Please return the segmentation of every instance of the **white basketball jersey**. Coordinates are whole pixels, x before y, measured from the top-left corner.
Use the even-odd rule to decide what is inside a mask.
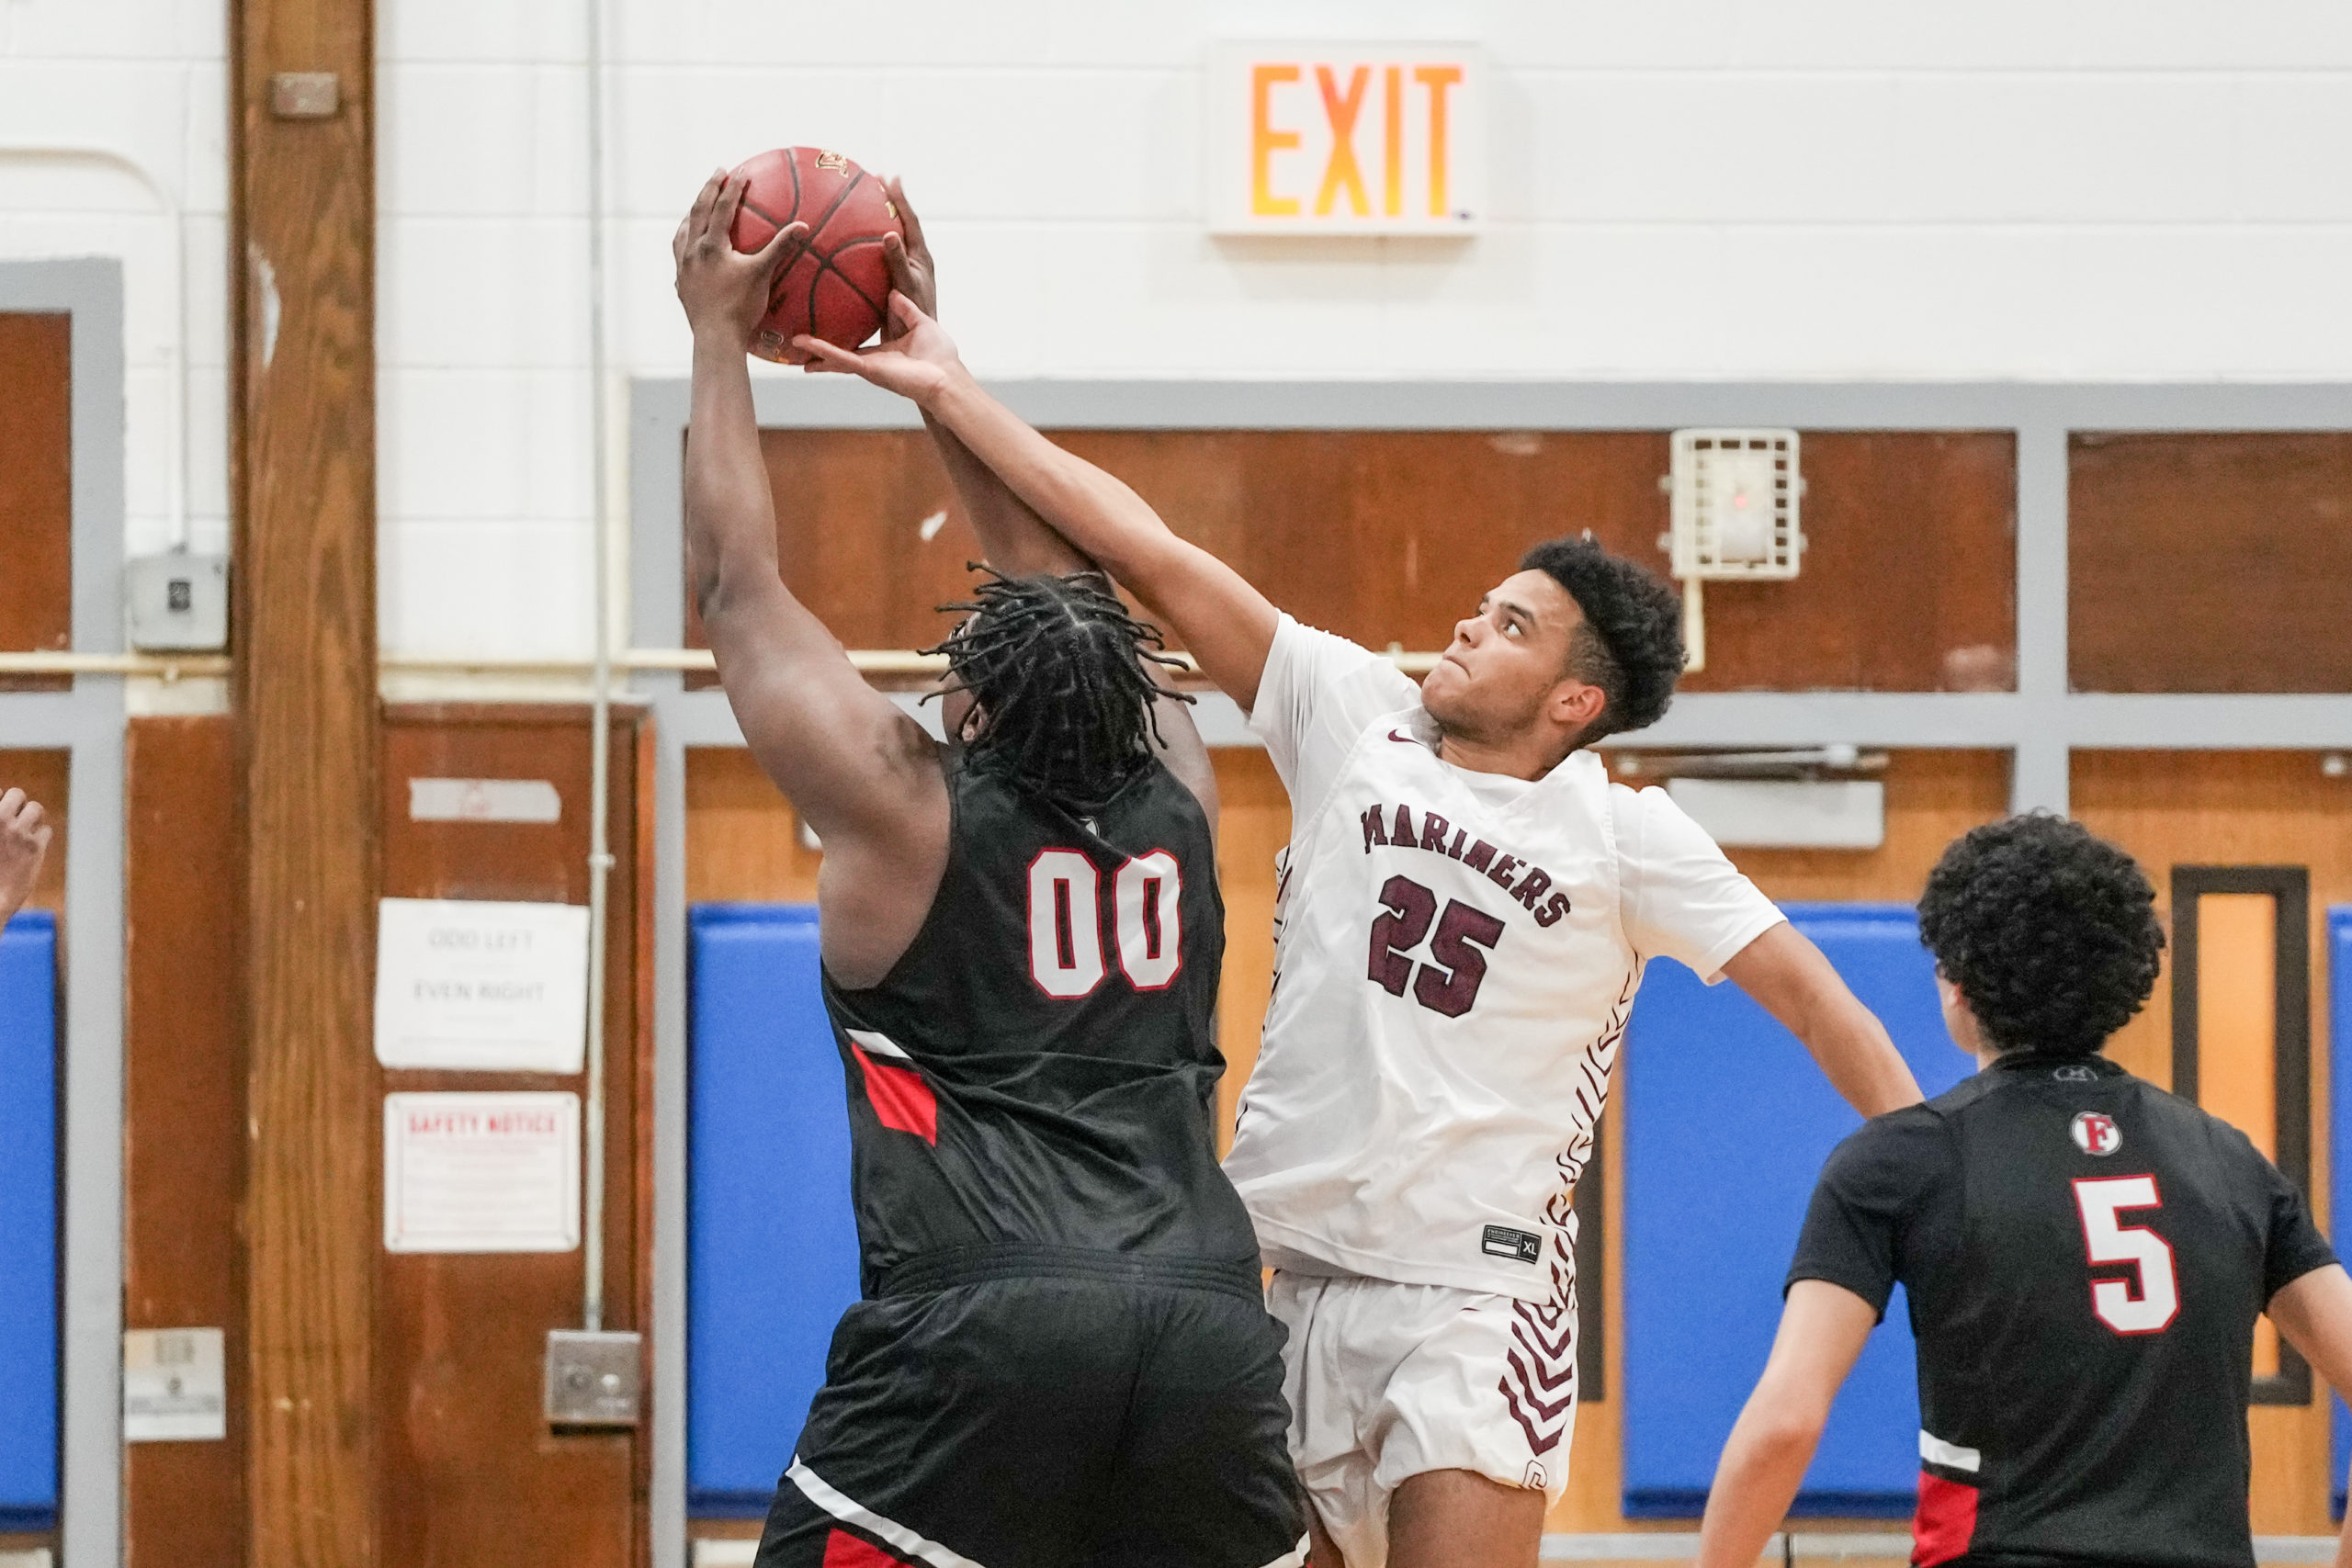
[[[1668,952],[1707,976],[1781,917],[1661,793],[1612,786],[1597,757],[1579,750],[1534,783],[1471,773],[1442,761],[1416,686],[1381,658],[1283,617],[1252,716],[1294,796],[1294,833],[1279,869],[1275,987],[1227,1168],[1250,1211],[1270,1265],[1548,1299],[1555,1288],[1547,1261],[1570,1255],[1569,1194],[1588,1158],[1645,957]]]

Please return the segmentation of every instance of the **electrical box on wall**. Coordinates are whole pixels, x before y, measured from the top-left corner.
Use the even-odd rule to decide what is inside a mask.
[[[228,560],[222,556],[175,552],[131,558],[125,561],[123,576],[129,640],[135,649],[149,652],[202,652],[226,649],[228,638]]]
[[[1704,669],[1706,656],[1702,581],[1786,581],[1797,577],[1805,543],[1800,525],[1800,501],[1804,486],[1799,468],[1799,433],[1786,428],[1702,428],[1676,430],[1670,437],[1671,469],[1662,481],[1670,497],[1670,531],[1658,541],[1670,555],[1672,574],[1683,584],[1687,669]]]
[[[1800,525],[1799,434],[1793,429],[1683,429],[1671,436],[1671,548],[1673,575],[1683,580],[1790,579],[1798,575],[1804,540]]]
[[[632,1427],[639,1423],[643,1344],[639,1333],[624,1331],[550,1330],[547,1339],[543,1414],[552,1425]]]

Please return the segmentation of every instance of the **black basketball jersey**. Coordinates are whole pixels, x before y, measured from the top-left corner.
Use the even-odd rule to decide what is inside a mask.
[[[1827,1280],[1883,1309],[1894,1283],[1905,1285],[1917,1345],[1922,1464],[1916,1563],[2093,1562],[2250,1568],[2248,1403],[2255,1322],[2278,1289],[2335,1258],[2312,1224],[2302,1194],[2234,1128],[2098,1057],[2007,1056],[1939,1099],[1872,1120],[1834,1152],[1814,1196],[1790,1280]]]
[[[1224,1069],[1214,1024],[1223,947],[1223,913],[1210,827],[1196,797],[1157,759],[1099,810],[1083,817],[951,755],[947,777],[952,816],[946,868],[917,938],[879,985],[848,991],[826,976],[823,992],[845,1066],[850,1104],[855,1208],[866,1293],[911,1260],[944,1254],[1048,1248],[1255,1266],[1256,1242],[1244,1208],[1218,1167],[1214,1134],[1216,1089]]]

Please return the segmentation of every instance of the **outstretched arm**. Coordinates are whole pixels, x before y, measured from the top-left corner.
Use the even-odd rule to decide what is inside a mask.
[[[1816,946],[1785,920],[1770,928],[1724,964],[1724,973],[1804,1043],[1833,1086],[1866,1118],[1919,1102],[1923,1097],[1912,1074],[1877,1017],[1860,1002]]]
[[[1834,1400],[1877,1321],[1871,1303],[1841,1286],[1816,1280],[1801,1280],[1791,1287],[1768,1365],[1726,1441],[1705,1508],[1696,1568],[1752,1568],[1784,1519],[1814,1454]]]
[[[925,424],[989,566],[1005,575],[1069,574],[1097,570],[1097,563],[1058,534],[929,410],[922,411]],[[912,302],[926,323],[936,319],[936,267],[919,218],[895,176],[887,187],[904,229],[904,237],[886,235],[884,244],[895,291]],[[1165,697],[1156,704],[1156,725],[1165,762],[1199,799],[1213,827],[1218,816],[1214,770],[1185,702]],[[928,349],[953,356],[953,345],[933,326],[931,342],[916,344],[910,326],[894,313],[879,347],[906,355]]]
[[[2279,1332],[2332,1388],[2342,1393],[2352,1390],[2352,1279],[2340,1265],[2329,1265],[2304,1274],[2275,1292],[2265,1310]],[[2352,1519],[2339,1534],[2335,1561],[2337,1568],[2352,1568]]]
[[[925,426],[981,547],[985,561],[1009,577],[1045,573],[1063,575],[1094,569],[1095,563],[1050,527],[928,409],[922,411]],[[924,317],[937,318],[936,267],[921,222],[896,176],[886,186],[905,234],[886,234],[883,243],[894,289],[908,298]],[[909,349],[907,327],[894,317],[887,322],[879,348],[902,353]]]
[[[1045,522],[1133,591],[1171,626],[1210,679],[1246,708],[1253,705],[1278,620],[1275,607],[1228,565],[1175,535],[1134,490],[1093,465],[1053,445],[986,392],[964,367],[936,323],[900,292],[890,302],[899,335],[890,343],[855,354],[806,336],[795,341],[821,367],[855,373],[910,399],[967,446]],[[929,354],[908,353],[910,345],[939,345]]]
[[[701,192],[674,240],[678,290],[694,331],[693,391],[685,468],[685,523],[688,583],[711,641],[722,683],[754,756],[827,846],[829,870],[843,852],[881,862],[873,871],[908,870],[944,852],[946,816],[944,785],[934,747],[917,724],[868,685],[820,620],[786,588],[779,576],[773,502],[760,450],[745,351],[776,272],[806,242],[806,225],[792,225],[755,254],[738,254],[729,238],[744,182],[716,175]]]

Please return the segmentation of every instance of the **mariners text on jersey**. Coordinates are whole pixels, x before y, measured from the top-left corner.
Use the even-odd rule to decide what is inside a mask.
[[[1411,848],[1443,854],[1482,874],[1533,914],[1537,925],[1549,928],[1571,910],[1566,892],[1550,892],[1555,878],[1524,856],[1502,852],[1484,838],[1472,839],[1468,829],[1453,826],[1446,818],[1423,806],[1417,835],[1412,807],[1401,803],[1393,807],[1375,805],[1366,808],[1361,818],[1365,854],[1376,845]]]

